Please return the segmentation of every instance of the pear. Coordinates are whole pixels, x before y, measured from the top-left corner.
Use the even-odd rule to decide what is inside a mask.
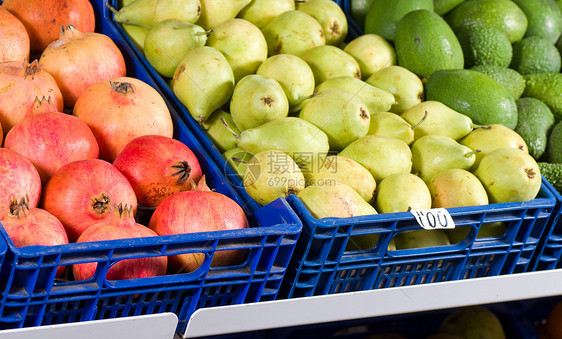
[[[434,176],[427,184],[431,193],[433,208],[446,208],[485,205],[489,204],[487,193],[479,179],[472,173],[466,170],[456,168],[443,171]]]
[[[211,114],[211,116],[200,125],[202,126],[209,138],[221,153],[236,147],[237,138],[227,129],[225,127],[221,120],[224,119],[231,129],[238,135],[241,131],[236,126],[230,113],[220,109]]]
[[[276,17],[262,29],[262,31],[266,39],[268,47],[268,55],[271,56],[278,54],[290,54],[300,56],[307,50],[316,46],[325,45],[325,37],[322,27],[314,17],[304,12],[296,10],[291,10],[282,13]]]
[[[123,7],[118,11],[108,6],[114,13],[114,17],[115,21],[122,23],[139,25],[149,28],[166,19],[176,19],[188,23],[194,23],[198,21],[201,13],[201,5],[200,0],[136,0]]]
[[[490,203],[522,202],[529,201],[535,198],[540,190],[541,186],[541,176],[539,168],[533,157],[521,149],[509,147],[505,147],[491,151],[483,157],[474,173],[480,180],[487,191]]]
[[[321,45],[309,49],[302,54],[301,57],[304,61],[308,63],[313,72],[315,79],[315,83],[319,84],[331,78],[342,76],[350,76],[361,79],[361,73],[360,68],[356,60],[350,55],[346,53],[341,49],[337,47],[329,45]]]
[[[410,146],[414,141],[414,131],[411,125],[399,115],[389,112],[377,112],[371,114],[369,131],[366,133],[369,135],[378,135],[382,136],[393,137],[403,141]]]
[[[436,101],[424,101],[414,106],[403,112],[400,116],[412,126],[414,126],[414,136],[416,140],[425,135],[442,135],[447,136],[453,139],[458,140],[466,136],[476,127],[473,123],[471,118],[452,109],[440,102]]]
[[[283,152],[275,150],[269,150],[260,152],[254,155],[247,164],[245,169],[243,181],[247,194],[263,206],[279,198],[284,198],[291,194],[296,194],[305,188],[305,179],[299,167],[290,156]]]
[[[396,103],[391,107],[390,111],[399,114],[413,106],[422,102],[424,98],[424,89],[423,84],[420,78],[412,72],[407,69],[397,65],[393,65],[384,68],[370,76],[370,77],[365,81],[373,86],[389,91],[394,95]]]
[[[172,81],[172,89],[174,93],[178,98],[187,108],[194,119],[199,122],[203,122],[216,110],[221,108],[221,106],[228,102],[233,92],[234,86],[234,75],[230,65],[221,52],[214,48],[207,46],[202,46],[189,51],[179,64],[174,74]]]
[[[379,213],[391,213],[406,212],[412,209],[431,209],[431,197],[430,192],[426,184],[422,179],[415,175],[410,173],[397,173],[386,177],[378,184],[375,207]]]
[[[505,222],[492,222],[490,223],[485,223],[481,224],[479,230],[477,231],[476,238],[495,237],[500,237],[506,232],[507,226]],[[453,229],[449,229],[445,230],[449,238],[451,243],[458,243],[462,241],[469,235],[471,228],[470,226],[458,226]]]
[[[378,184],[383,178],[396,173],[410,173],[412,168],[412,154],[409,146],[404,142],[398,139],[389,137],[374,135],[368,135],[353,142],[340,152],[339,155],[353,159],[368,169]]]
[[[289,111],[289,106],[288,101],[282,87],[275,79],[260,75],[254,74],[250,74],[241,79],[235,86],[230,102],[230,110],[233,120],[240,131],[257,127],[267,122],[287,116]]]
[[[381,36],[374,34],[365,34],[359,36],[352,40],[344,47],[344,51],[354,57],[358,63],[360,67],[363,81],[364,80],[368,79],[371,75],[388,66],[396,65],[396,52],[391,44]]]
[[[331,155],[326,157],[314,159],[314,167],[309,171],[303,172],[308,185],[325,185],[337,183],[341,183],[346,184],[352,188],[367,202],[371,203],[376,187],[376,183],[373,177],[368,170],[354,160],[338,155]]]
[[[459,143],[453,139],[445,136],[435,135],[426,135],[415,141],[411,147],[413,164],[412,169],[412,173],[419,173],[419,176],[427,183],[437,174],[445,170],[453,168],[457,168],[469,170],[475,160],[475,151]]]
[[[395,245],[397,250],[404,249],[422,248],[429,247],[441,246],[450,245],[450,241],[446,233],[444,230],[438,229],[429,230],[425,229],[421,229],[417,230],[413,230],[403,231],[397,234],[394,238]]]
[[[341,150],[354,141],[366,135],[369,128],[370,119],[370,115],[364,103],[356,96],[343,90],[335,89],[328,89],[319,93],[306,102],[300,112],[299,117],[312,123],[325,132],[328,137],[331,149],[337,151]]]
[[[249,74],[254,74],[263,61],[267,58],[267,44],[261,30],[253,24],[243,19],[235,18],[226,21],[216,26],[209,35],[207,42],[207,46],[213,47],[220,51],[224,55],[231,66],[235,77],[236,83],[245,76]]]
[[[439,327],[439,333],[455,335],[461,338],[476,338],[499,339],[505,339],[506,337],[501,323],[495,314],[488,309],[482,306],[468,306],[460,309],[448,315],[442,322]]]
[[[300,58],[296,56],[288,54],[279,54],[267,58],[257,69],[256,74],[261,75],[268,76],[278,81],[284,91],[289,103],[291,113],[294,107],[298,106],[303,100],[310,97],[314,94],[315,86],[314,74],[306,62]]]
[[[259,28],[262,29],[277,16],[286,11],[295,10],[295,0],[253,0],[242,9],[237,16],[250,22],[251,22]]]
[[[320,23],[324,31],[326,42],[326,44],[335,46],[343,42],[347,35],[348,31],[348,26],[347,19],[342,7],[332,0],[305,0],[305,1],[296,1],[296,9],[311,15]]]
[[[377,112],[388,111],[395,102],[394,96],[389,92],[370,85],[364,81],[352,76],[341,76],[328,79],[316,86],[316,91],[319,93],[325,89],[335,88],[344,90],[357,96],[364,103],[371,114]]]
[[[334,185],[315,185],[309,186],[297,193],[297,196],[307,208],[313,217],[317,219],[332,217],[341,218],[377,214],[375,208],[361,198],[359,194],[349,186],[345,184],[337,183]]]
[[[494,124],[477,127],[470,133],[459,141],[462,144],[474,150],[480,150],[476,155],[475,163],[470,170],[474,171],[484,156],[493,150],[504,147],[511,147],[520,149],[528,153],[528,148],[524,139],[516,132],[500,124]]]
[[[380,237],[380,233],[372,233],[370,234],[364,234],[351,236],[346,246],[345,251],[362,250],[369,250],[375,247],[378,242]],[[387,247],[388,251],[393,251],[397,249],[393,238],[391,238]],[[403,337],[393,337],[395,336],[389,338],[397,339],[401,339]]]
[[[242,179],[243,179],[245,172],[247,164],[253,156],[253,154],[246,152],[239,148],[234,148],[227,151],[222,154],[226,160],[228,164],[232,167],[237,175]]]
[[[144,54],[147,60],[162,76],[170,78],[172,77],[180,61],[184,58],[188,51],[205,45],[207,40],[207,34],[203,28],[197,25],[174,19],[168,19],[160,22],[153,26],[148,32],[144,41]]]
[[[149,28],[142,26],[131,24],[122,24],[122,28],[127,34],[135,46],[143,53],[145,38],[149,31]]]
[[[198,21],[196,23],[207,30],[213,29],[223,22],[235,18],[244,7],[249,4],[251,0],[199,0],[201,4],[201,14]]]

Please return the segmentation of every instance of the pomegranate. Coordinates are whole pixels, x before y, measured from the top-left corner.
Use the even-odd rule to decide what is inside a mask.
[[[28,159],[16,152],[5,148],[0,148],[0,216],[9,213],[9,207],[14,198],[19,200],[26,197],[29,207],[37,207],[41,196],[41,181],[38,171]]]
[[[42,111],[62,111],[64,107],[63,98],[60,90],[54,78],[47,72],[39,66],[36,59],[32,63],[22,62],[8,62],[0,63],[0,122],[3,128],[5,134],[16,124],[24,119],[24,118],[37,112],[37,109],[40,105]],[[38,106],[37,103],[42,101],[44,97],[44,101]]]
[[[167,106],[161,95],[151,86],[140,80],[128,77],[118,77],[108,81],[101,81],[92,85],[81,95],[73,109],[73,114],[84,121],[92,130],[98,142],[100,149],[100,158],[112,162],[130,141],[142,135],[159,135],[173,138],[173,122]]]
[[[89,0],[4,0],[2,5],[18,18],[23,24],[29,35],[30,41],[31,51],[41,53],[48,45],[59,37],[59,32],[61,25],[66,26],[72,24],[80,30],[86,32],[93,32],[95,29],[95,17],[93,8]]]
[[[176,193],[163,201],[155,210],[150,220],[149,227],[160,235],[166,235],[213,231],[222,230],[241,229],[249,227],[247,218],[242,209],[235,201],[225,195],[216,192],[191,190]],[[187,253],[169,257],[169,267],[179,271],[185,271],[190,272],[202,265],[205,255],[202,253]],[[215,251],[211,266],[222,266],[235,264],[243,260],[246,250],[237,250]]]
[[[15,246],[20,247],[38,245],[50,246],[68,244],[68,238],[65,229],[59,220],[51,214],[44,210],[39,208],[29,206],[29,197],[22,197],[19,201],[14,196],[9,205],[9,213],[0,216],[0,220],[11,240]],[[63,273],[65,266],[59,266],[57,269],[57,277]]]
[[[135,222],[132,208],[119,204],[114,207],[112,218],[108,218],[88,228],[77,240],[78,243],[87,242],[134,238],[159,236],[154,231],[142,225]],[[115,280],[130,279],[164,275],[167,268],[167,256],[160,256],[158,257],[150,257],[121,260],[111,266],[107,273],[106,278],[109,280]],[[75,280],[83,280],[91,278],[94,274],[97,267],[97,263],[93,262],[73,265],[73,272]]]
[[[136,213],[137,202],[134,191],[125,176],[110,163],[99,159],[87,159],[72,162],[64,165],[56,171],[46,184],[43,191],[43,208],[59,219],[66,229],[70,241],[74,242],[89,227],[111,216],[114,204],[121,203],[133,206],[133,214]]]
[[[29,60],[30,48],[30,40],[27,32],[21,21],[7,10],[4,6],[0,6],[0,38],[0,62],[13,61],[23,62]]]
[[[61,28],[60,38],[49,45],[43,52],[39,61],[47,72],[55,78],[64,98],[65,107],[72,108],[80,95],[91,85],[98,82],[126,75],[126,66],[122,53],[111,39],[103,34],[91,32],[83,32],[77,29],[72,25]]]
[[[98,158],[99,152],[97,141],[88,126],[81,120],[71,115],[58,112],[36,114],[28,117],[16,125],[7,133],[4,144],[5,148],[11,149],[27,157],[37,169],[41,177],[42,184],[46,184],[49,178],[61,167],[65,164],[78,160]]]
[[[191,189],[192,180],[196,182],[200,180],[202,173],[198,159],[186,145],[176,139],[158,135],[146,135],[135,138],[128,143],[119,154],[113,163],[127,178],[133,187],[139,204],[146,207],[155,207],[167,197],[175,193]]]

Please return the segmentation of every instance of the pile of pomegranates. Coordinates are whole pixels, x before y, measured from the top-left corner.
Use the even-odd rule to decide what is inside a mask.
[[[95,31],[95,17],[89,0],[4,0],[0,10],[0,106],[0,220],[15,247],[35,245],[53,246],[71,243],[149,237],[250,227],[242,209],[234,200],[208,187],[198,158],[188,146],[174,138],[174,123],[168,107],[158,91],[143,81],[127,76],[126,64],[120,50],[110,38]],[[169,272],[192,271],[201,265],[205,256],[202,252],[177,255],[127,259],[114,263],[107,273],[107,279],[128,279],[162,275]],[[97,263],[84,262],[69,269],[59,266],[57,273],[78,280],[89,279],[94,275]],[[216,251],[212,265],[227,265],[243,260],[244,252],[236,251]],[[154,211],[147,225],[137,223],[135,216],[138,207],[150,208]]]

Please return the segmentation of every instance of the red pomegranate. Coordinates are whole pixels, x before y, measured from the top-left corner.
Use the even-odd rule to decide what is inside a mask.
[[[0,216],[9,213],[9,207],[14,198],[19,200],[25,197],[27,200],[27,204],[31,207],[37,207],[41,196],[41,180],[38,172],[31,162],[26,158],[18,153],[9,149],[4,148],[0,148]]]
[[[29,60],[30,48],[30,40],[27,32],[21,21],[7,10],[4,6],[0,6],[0,62],[12,61],[23,62]]]

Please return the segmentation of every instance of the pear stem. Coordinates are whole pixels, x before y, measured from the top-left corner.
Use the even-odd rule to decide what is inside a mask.
[[[220,120],[222,123],[231,134],[236,138],[240,138],[240,135],[238,134],[234,131],[232,129],[225,120],[224,117],[220,117]]]
[[[209,30],[204,32],[199,32],[194,35],[199,36],[205,35],[207,36],[211,34],[214,30],[212,29]]]
[[[411,127],[412,131],[413,130],[418,127],[421,123],[425,121],[428,115],[428,111],[426,110],[423,117],[422,118],[419,122],[412,126]]]
[[[465,157],[467,158],[480,152],[482,151],[479,149],[477,149],[470,152],[466,153],[465,152]]]
[[[106,3],[106,7],[108,7],[108,8],[111,12],[115,13],[115,14],[119,12],[118,10],[113,7],[107,2]]]
[[[236,162],[241,163],[247,164],[249,162],[247,161],[246,160],[235,157],[231,157],[232,160]]]

